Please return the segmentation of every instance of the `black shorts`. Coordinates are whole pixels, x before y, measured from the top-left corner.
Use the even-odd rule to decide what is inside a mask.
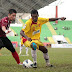
[[[0,37],[0,49],[4,47],[5,47],[12,52],[15,52],[15,50],[10,40],[6,37]]]

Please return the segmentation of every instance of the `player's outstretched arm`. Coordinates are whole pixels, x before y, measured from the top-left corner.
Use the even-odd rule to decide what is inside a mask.
[[[2,30],[7,34],[11,32],[12,31],[6,30],[6,27],[4,26],[2,26]]]
[[[27,37],[22,29],[20,32],[20,35],[26,38],[27,40]]]
[[[31,41],[31,38],[27,37],[22,29],[20,32],[20,35],[24,37],[29,41]]]
[[[60,20],[65,20],[66,18],[67,17],[63,17],[59,18],[49,18],[49,21],[53,21]]]

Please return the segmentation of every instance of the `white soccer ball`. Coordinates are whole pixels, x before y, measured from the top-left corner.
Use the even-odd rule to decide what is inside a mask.
[[[33,66],[33,62],[31,60],[27,59],[28,60],[24,60],[23,63],[23,67],[27,68],[31,68]]]

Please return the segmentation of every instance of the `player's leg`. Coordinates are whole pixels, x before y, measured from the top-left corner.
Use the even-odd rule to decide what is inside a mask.
[[[36,53],[36,46],[34,50],[34,44],[31,44],[33,43],[27,40],[28,41],[24,42],[24,45],[27,47],[32,48],[31,52],[32,56],[34,65],[36,62],[37,64]],[[37,68],[36,64],[34,67],[35,68]]]
[[[28,47],[24,48],[26,49],[26,55],[30,55],[28,53]]]
[[[39,50],[43,52],[43,55],[46,62],[46,66],[48,66],[52,67],[54,66],[50,64],[48,52],[47,48],[44,46],[39,46]]]
[[[19,56],[21,54],[23,43],[23,37],[21,40],[20,47],[20,51]]]
[[[2,38],[0,38],[0,52],[1,50],[3,46],[4,48],[4,45],[2,41]],[[0,53],[0,57],[2,54]]]
[[[5,47],[10,51],[11,51],[12,55],[16,61],[18,65],[19,63],[20,65],[20,60],[18,55],[16,51],[11,42],[6,36],[4,39],[3,37],[3,42]]]
[[[43,44],[43,43],[38,40],[34,40],[31,42],[33,42],[37,45],[37,49],[38,49],[43,52],[44,59],[45,59],[47,67],[48,66],[52,66],[49,61],[48,51],[44,45]],[[34,60],[35,62],[36,60],[36,50],[33,49],[32,52]],[[36,63],[37,63],[37,62],[36,61]]]
[[[33,64],[34,62],[33,67],[33,68],[37,68],[37,57],[36,50],[37,46],[34,42],[32,43],[31,44],[31,48],[32,48],[31,52],[33,60]]]
[[[36,63],[37,65],[37,60],[36,49],[37,47],[35,43],[34,42],[30,42],[27,40],[24,44],[25,46],[30,48],[31,47],[32,48],[31,52],[33,60],[34,65],[33,66],[34,68],[38,68],[37,67]]]
[[[23,44],[21,42],[20,45],[20,49],[19,56],[21,54],[22,50],[23,46],[22,48]]]

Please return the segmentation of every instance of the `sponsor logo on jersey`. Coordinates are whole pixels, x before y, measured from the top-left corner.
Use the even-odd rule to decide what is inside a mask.
[[[38,31],[34,31],[32,35],[34,35],[41,32],[39,31],[41,30],[36,30]]]

